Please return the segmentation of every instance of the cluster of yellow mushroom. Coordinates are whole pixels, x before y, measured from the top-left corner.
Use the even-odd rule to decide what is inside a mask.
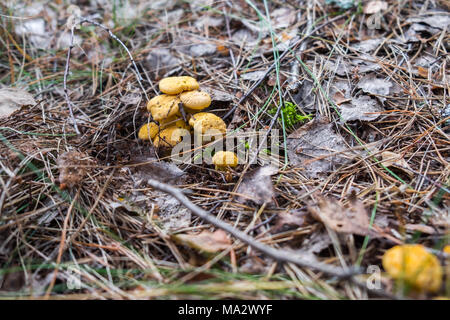
[[[200,91],[198,82],[193,77],[185,76],[178,77],[169,77],[162,79],[159,83],[159,89],[163,94],[156,96],[148,101],[147,105],[147,109],[152,115],[152,121],[142,126],[139,131],[138,137],[143,140],[152,140],[155,147],[160,148],[173,148],[176,144],[180,143],[185,135],[189,134],[191,126],[196,136],[217,135],[222,135],[226,133],[226,124],[221,118],[211,113],[200,111],[210,106],[211,102],[211,98],[208,93]],[[220,159],[221,163],[212,162],[216,165],[216,169],[222,170],[228,167],[235,167],[237,164],[237,156],[232,152],[230,152],[233,156],[222,157],[218,151],[216,159]]]
[[[382,259],[382,264],[387,273],[394,279],[409,284],[415,291],[422,292],[435,292],[439,290],[442,284],[443,272],[442,268],[436,256],[426,250],[424,246],[416,244],[410,244],[395,246],[385,252]]]

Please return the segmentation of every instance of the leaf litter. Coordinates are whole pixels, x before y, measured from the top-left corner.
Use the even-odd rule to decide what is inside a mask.
[[[316,204],[309,206],[308,209],[312,216],[331,229],[339,233],[348,233],[360,235],[366,235],[373,234],[370,230],[369,218],[366,210],[362,202],[353,197],[347,205],[343,205],[338,201],[336,199],[323,197],[319,196]]]
[[[328,173],[336,170],[339,166],[350,163],[357,155],[354,151],[350,151],[343,137],[333,130],[333,123],[331,123],[324,117],[314,119],[314,120],[290,134],[287,138],[287,142],[289,162],[292,166],[302,168],[304,173],[310,177],[317,177],[318,175]]]
[[[245,174],[243,178],[241,183],[237,189],[236,193],[238,193],[237,201],[244,203],[251,202],[260,205],[267,204],[271,204],[275,195],[273,186],[271,176],[278,172],[277,168],[268,165],[256,169]]]
[[[208,165],[173,165],[149,146],[135,140],[136,123],[145,123],[148,117],[142,93],[127,88],[140,88],[124,52],[99,28],[90,26],[76,31],[67,84],[71,98],[76,102],[74,110],[82,134],[74,137],[60,80],[63,72],[70,38],[65,28],[66,4],[54,3],[14,26],[3,39],[9,49],[0,58],[3,83],[10,86],[30,85],[24,90],[41,103],[33,108],[20,108],[24,104],[14,103],[14,112],[0,119],[1,134],[6,138],[0,144],[0,182],[9,192],[0,192],[0,260],[5,265],[11,261],[23,265],[13,250],[19,248],[26,258],[39,263],[57,251],[65,214],[70,206],[46,182],[38,181],[28,169],[29,164],[35,165],[52,181],[59,183],[58,159],[69,149],[81,152],[80,159],[92,159],[96,162],[73,185],[80,188],[79,203],[92,213],[88,221],[76,205],[70,213],[68,236],[76,236],[62,257],[62,263],[80,265],[85,287],[76,294],[80,297],[133,298],[135,292],[122,285],[130,279],[112,272],[108,282],[89,268],[131,269],[137,285],[146,280],[149,269],[161,271],[163,282],[151,282],[140,293],[163,297],[152,291],[154,284],[165,288],[164,298],[206,297],[203,292],[190,291],[189,296],[168,288],[198,265],[186,257],[186,246],[202,252],[211,251],[216,253],[229,249],[233,239],[200,220],[192,218],[188,210],[171,197],[148,187],[147,180],[154,179],[176,185],[196,204],[238,229],[245,230],[255,217],[255,226],[248,235],[273,247],[291,250],[312,261],[352,265],[354,253],[362,248],[361,236],[351,241],[347,234],[366,234],[368,211],[375,213],[375,230],[385,232],[383,242],[375,234],[370,237],[361,266],[380,265],[379,256],[398,241],[421,243],[432,249],[444,240],[448,229],[448,172],[446,168],[448,131],[448,84],[447,58],[440,53],[448,51],[448,5],[441,1],[404,1],[364,1],[361,13],[357,1],[308,1],[311,8],[280,2],[268,2],[272,27],[277,40],[276,49],[281,51],[304,35],[309,24],[319,28],[312,38],[307,35],[295,52],[310,70],[306,70],[290,52],[280,61],[278,76],[283,80],[281,90],[268,97],[276,82],[276,73],[272,72],[246,99],[226,121],[228,128],[267,129],[272,118],[262,110],[266,100],[271,110],[280,97],[317,119],[286,129],[286,151],[283,138],[279,149],[287,154],[289,162],[278,173],[276,186],[272,183],[273,175],[252,164],[242,181],[242,200],[236,197],[234,186],[240,177],[240,168],[227,174],[225,184],[217,183],[218,177]],[[157,88],[157,81],[164,76],[191,75],[198,79],[202,90],[210,90],[213,102],[210,108],[219,116],[225,114],[265,72],[274,61],[270,30],[246,1],[233,1],[233,6],[218,1],[154,1],[146,3],[118,2],[114,18],[112,4],[95,1],[81,6],[81,13],[105,25],[127,44],[136,63],[147,95]],[[283,291],[248,290],[245,298],[295,298],[309,296],[320,298],[371,298],[372,294],[356,288],[348,281],[333,281],[321,274],[311,277],[311,271],[281,264],[245,245],[239,245],[228,258],[219,261],[209,271],[224,274],[214,278],[220,282],[251,272],[270,281],[281,278],[289,284],[301,281],[302,286]],[[37,270],[19,294],[42,295],[49,283],[48,270]],[[350,190],[356,190],[364,206],[341,200]],[[342,120],[323,94],[322,87],[344,115]],[[209,297],[243,298],[240,294],[225,291]],[[306,207],[316,208],[320,221],[314,221]],[[322,224],[344,236],[332,239]],[[25,238],[14,228],[16,224],[34,236]],[[357,150],[378,146],[372,157]],[[61,267],[57,278],[64,282],[69,274]],[[372,28],[368,21],[381,17],[379,26]],[[15,17],[28,14],[17,8],[11,11]],[[269,204],[256,217],[253,212],[265,203]],[[104,183],[111,173],[111,167],[117,168],[109,184]],[[10,145],[26,156],[23,162]],[[251,1],[264,13],[263,3]],[[173,243],[177,234],[187,241]],[[390,292],[390,282],[383,283],[383,289]],[[315,190],[321,193],[322,212]],[[276,121],[275,128],[281,129],[281,122]],[[54,289],[49,298],[60,293]]]

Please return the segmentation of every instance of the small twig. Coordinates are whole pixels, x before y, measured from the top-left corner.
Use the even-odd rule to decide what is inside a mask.
[[[134,59],[130,51],[124,43],[115,35],[114,35],[110,29],[102,24],[84,17],[78,17],[80,18],[79,22],[72,24],[70,28],[70,43],[69,48],[67,53],[66,64],[64,74],[64,78],[63,82],[65,98],[69,108],[70,116],[72,120],[76,134],[80,134],[73,112],[73,104],[69,96],[67,86],[67,78],[69,73],[70,67],[70,60],[71,52],[74,46],[73,42],[74,36],[74,29],[77,24],[81,25],[85,22],[92,24],[101,28],[107,32],[111,38],[118,42],[126,51],[132,64],[136,74],[136,78],[138,82],[140,87],[146,98],[148,100],[149,98],[145,89],[142,83],[142,78],[136,64]]]
[[[150,186],[161,191],[168,193],[177,199],[182,204],[196,215],[205,221],[225,231],[257,250],[273,258],[278,261],[294,263],[299,266],[313,269],[340,278],[347,278],[361,273],[359,269],[354,269],[342,270],[338,268],[318,262],[313,263],[305,260],[297,255],[295,253],[283,250],[278,250],[257,241],[252,237],[222,221],[194,204],[185,196],[181,190],[171,186],[149,178],[148,182]]]
[[[70,216],[75,205],[81,190],[81,188],[78,188],[78,190],[73,200],[70,205],[63,223],[63,227],[60,242],[60,244],[56,261],[56,266],[54,270],[53,276],[49,286],[48,287],[45,295],[45,299],[49,298],[55,284],[62,256],[67,245],[66,244],[66,238],[68,225]]]
[[[90,19],[82,17],[80,21],[80,25],[81,25],[85,22],[87,22],[99,27],[106,31],[112,39],[116,40],[124,49],[127,53],[132,63],[134,69],[136,73],[136,77],[141,89],[143,92],[147,100],[149,99],[149,98],[143,86],[142,81],[143,80],[141,75],[140,74],[139,70],[131,53],[125,44],[115,35],[114,35],[110,29],[102,24]]]
[[[288,263],[292,263],[301,267],[313,269],[333,276],[339,279],[349,279],[353,284],[361,288],[374,295],[390,299],[398,299],[400,298],[381,289],[376,290],[368,288],[364,282],[357,280],[354,276],[363,273],[361,269],[355,267],[344,270],[319,262],[310,262],[305,260],[292,252],[279,249],[275,249],[260,242],[243,232],[222,221],[194,204],[183,194],[182,190],[152,179],[148,180],[149,185],[156,189],[170,194],[193,213],[205,221],[229,233],[251,247],[269,256],[278,261]]]
[[[65,68],[63,81],[64,93],[67,104],[69,108],[70,115],[74,126],[75,132],[78,134],[80,134],[73,112],[73,105],[68,93],[67,84],[67,78],[70,68],[70,59],[71,51],[74,45],[73,46],[74,30],[74,26],[72,26],[70,30],[70,43],[69,48],[67,53],[66,64]]]

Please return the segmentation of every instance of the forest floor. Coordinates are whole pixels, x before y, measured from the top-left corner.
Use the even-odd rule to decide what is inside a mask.
[[[64,1],[21,1],[0,3],[0,298],[5,299],[321,299],[432,298],[450,295],[449,276],[435,293],[420,293],[393,281],[383,268],[381,259],[387,248],[408,243],[422,244],[444,264],[449,255],[442,251],[449,244],[450,124],[450,36],[450,9],[446,0],[331,1],[313,0],[295,1],[244,0],[230,1],[122,1],[80,0],[75,8]],[[279,133],[279,160],[276,167],[265,165],[260,158],[255,164],[245,161],[225,172],[205,163],[175,164],[148,141],[138,140],[137,130],[148,121],[147,100],[159,94],[158,81],[167,76],[193,76],[203,89],[211,94],[213,102],[207,110],[223,118],[229,132],[239,129],[256,132],[275,128]],[[182,190],[188,201],[259,243],[301,259],[304,264],[278,258],[252,246],[200,218],[171,195],[151,186],[152,181],[161,181]],[[332,270],[363,270],[349,278],[323,271],[324,264]],[[85,21],[79,28],[78,14],[105,26],[115,37],[101,27]],[[73,47],[67,59],[73,29]],[[118,40],[132,53],[133,61]],[[269,146],[276,138],[268,137]]]

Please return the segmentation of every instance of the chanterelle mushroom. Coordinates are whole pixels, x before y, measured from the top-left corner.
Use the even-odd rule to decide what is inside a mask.
[[[237,155],[233,152],[227,151],[219,151],[213,156],[212,161],[215,166],[216,171],[217,170],[225,170],[230,167],[236,167],[238,163],[238,159]]]
[[[222,134],[226,134],[226,125],[224,121],[219,117],[211,113],[203,112],[192,115],[188,123],[194,128],[194,132],[198,134],[203,134],[219,132]]]
[[[199,88],[199,84],[194,78],[187,76],[182,76],[178,77],[169,77],[162,79],[159,83],[159,87],[162,92],[167,94],[174,95],[178,94],[184,91],[188,91],[195,90]]]
[[[182,141],[182,137],[189,134],[189,131],[183,128],[182,128],[175,126],[172,126],[160,131],[158,135],[155,138],[153,142],[154,146],[158,148],[158,147],[169,148],[173,148],[174,146]]]
[[[193,110],[202,110],[208,107],[211,103],[211,98],[209,94],[205,92],[195,90],[193,91],[183,92],[180,96],[181,101],[185,107],[186,107]]]
[[[435,292],[440,288],[442,281],[442,268],[437,258],[426,250],[424,246],[415,244],[403,245],[395,246],[384,253],[382,260],[382,264],[384,268],[392,278],[403,281],[409,284],[418,291],[424,291]]]
[[[181,101],[177,96],[173,96],[164,94],[155,97],[148,101],[147,106],[147,110],[150,111],[154,119],[158,121],[168,118],[175,115],[179,115],[179,104]]]
[[[166,128],[170,126],[176,126],[180,128],[183,128],[188,129],[189,127],[187,123],[178,115],[176,115],[168,118],[159,120],[161,130]]]
[[[139,131],[138,134],[139,139],[145,140],[149,140],[154,138],[157,134],[159,130],[159,128],[157,124],[153,122],[149,122],[151,123],[147,123],[142,126]]]

